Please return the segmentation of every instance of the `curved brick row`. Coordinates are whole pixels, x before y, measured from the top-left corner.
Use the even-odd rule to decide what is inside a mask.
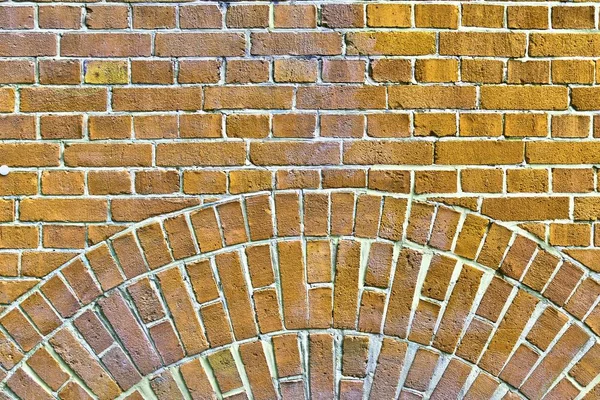
[[[254,367],[242,381],[250,397],[262,395],[273,377],[282,377],[279,366],[266,368],[256,340],[260,335],[300,331],[305,340],[303,360],[317,360],[303,371],[311,398],[342,397],[341,390],[364,390],[373,398],[391,398],[391,393],[378,392],[378,367],[386,389],[405,378],[405,398],[443,394],[447,398],[485,398],[485,390],[509,396],[541,398],[551,389],[550,398],[571,398],[577,395],[597,396],[600,320],[599,287],[589,271],[520,233],[475,214],[435,204],[412,202],[408,199],[351,192],[280,192],[242,197],[149,222],[101,244],[61,268],[2,315],[0,357],[6,393],[23,398],[84,398],[82,390],[101,398],[113,398],[138,388],[155,391],[159,398],[175,398],[173,390],[192,390],[180,371],[172,376],[163,367],[176,364],[180,370],[199,355],[208,376],[216,377],[211,388],[227,393],[240,387],[229,369],[233,359]],[[369,373],[363,385],[343,378],[328,362],[331,348],[338,348],[347,331],[369,333],[368,359],[376,366],[373,379]],[[400,352],[418,348],[408,373],[398,371]],[[295,385],[279,382],[273,388],[280,396]],[[241,357],[225,356],[231,343]],[[486,373],[469,375],[473,364]],[[455,357],[446,370],[445,364],[448,353]],[[385,334],[381,354],[376,357],[381,337]],[[330,327],[335,331],[314,332]],[[458,384],[462,375],[467,386]]]

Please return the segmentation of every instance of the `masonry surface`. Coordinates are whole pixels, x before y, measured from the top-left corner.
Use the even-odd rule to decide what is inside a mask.
[[[261,399],[306,400],[600,399],[600,187],[597,168],[600,163],[600,3],[581,1],[276,1],[0,1],[0,164],[9,166],[9,175],[0,176],[0,399]]]

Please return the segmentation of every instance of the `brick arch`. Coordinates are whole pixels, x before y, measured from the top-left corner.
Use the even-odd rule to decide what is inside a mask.
[[[147,221],[98,245],[64,266],[3,313],[1,365],[7,370],[4,389],[18,395],[41,397],[45,391],[89,390],[104,399],[136,386],[142,376],[159,376],[158,381],[170,386],[165,366],[188,361],[189,357],[230,344],[214,335],[206,324],[232,328],[231,342],[250,341],[273,332],[331,329],[386,337],[425,351],[455,356],[456,360],[501,383],[499,390],[538,399],[549,389],[566,393],[586,393],[593,388],[598,371],[593,363],[598,351],[598,307],[589,313],[596,301],[590,271],[524,234],[472,212],[406,198],[345,191],[316,191],[312,192],[280,192],[239,197]],[[327,255],[336,266],[334,274],[310,266],[327,265],[308,258]],[[281,327],[269,327],[273,309],[279,309]],[[292,264],[272,269],[264,261],[269,253],[274,263]],[[217,280],[212,287],[197,282],[211,275]],[[246,333],[244,319],[254,318],[254,330]],[[289,292],[285,287],[301,282],[304,289]],[[305,292],[306,299],[298,299],[288,294]],[[288,304],[305,304],[304,313]],[[525,377],[509,370],[523,370],[528,367]],[[471,387],[457,388],[462,397]],[[172,343],[158,344],[164,338],[172,338]],[[252,266],[252,257],[264,263]],[[212,291],[219,296],[203,298]],[[577,360],[575,367],[565,361]],[[243,302],[241,312],[233,312]],[[428,386],[428,396],[436,390]],[[82,363],[91,365],[82,371]]]

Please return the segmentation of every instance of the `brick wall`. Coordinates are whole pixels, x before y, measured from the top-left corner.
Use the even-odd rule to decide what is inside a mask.
[[[592,2],[443,1],[230,1],[30,2],[12,0],[0,2],[0,164],[9,166],[9,175],[0,176],[0,399],[345,399],[600,399],[600,200],[597,167],[600,163],[600,4]]]

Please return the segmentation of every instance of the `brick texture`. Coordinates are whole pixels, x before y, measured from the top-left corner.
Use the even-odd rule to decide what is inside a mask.
[[[365,0],[269,1],[121,0],[112,2],[35,0],[31,2],[0,1],[0,165],[4,174],[0,176],[0,399],[181,399],[553,399],[597,399],[600,394],[600,201],[597,166],[600,162],[600,6],[592,0],[570,2]]]

